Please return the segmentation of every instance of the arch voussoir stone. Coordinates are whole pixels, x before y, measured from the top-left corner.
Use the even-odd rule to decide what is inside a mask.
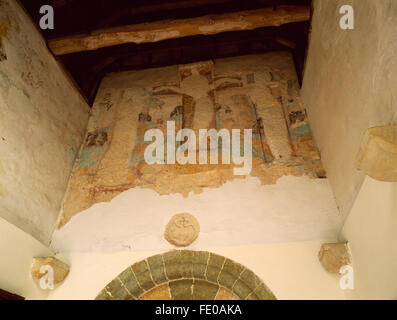
[[[131,300],[138,299],[153,300],[157,299],[162,300],[170,299],[177,300],[208,300],[239,299],[262,300],[273,300],[277,298],[256,274],[242,265],[217,254],[203,251],[179,250],[174,250],[161,254],[156,255],[134,264],[126,269],[106,286],[97,296],[96,300]]]

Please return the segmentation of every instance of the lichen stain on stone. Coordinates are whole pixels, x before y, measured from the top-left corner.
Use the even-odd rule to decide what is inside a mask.
[[[180,194],[187,198],[191,192],[198,194],[206,188],[217,188],[229,181],[246,177],[234,175],[235,164],[155,164],[149,165],[144,160],[144,152],[149,142],[144,141],[145,132],[149,129],[159,129],[167,138],[167,121],[175,120],[175,133],[184,128],[191,128],[197,135],[198,129],[252,129],[253,135],[252,169],[250,175],[259,178],[262,184],[275,184],[280,177],[287,175],[300,176],[304,175],[314,178],[324,177],[324,171],[299,96],[289,97],[289,92],[295,95],[299,88],[290,88],[297,85],[296,76],[291,56],[284,52],[229,58],[186,65],[114,74],[105,81],[99,91],[88,127],[87,137],[75,165],[63,206],[63,210],[59,227],[63,226],[76,214],[99,202],[108,202],[122,192],[135,187],[155,190],[159,195]],[[293,98],[295,102],[292,108],[286,103]],[[218,156],[218,163],[222,163],[221,149]],[[241,135],[240,146],[243,150],[244,143]],[[143,97],[141,92],[147,92]]]

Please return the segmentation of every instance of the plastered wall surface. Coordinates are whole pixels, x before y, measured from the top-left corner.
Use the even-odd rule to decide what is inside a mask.
[[[198,238],[189,248],[195,250],[202,247],[248,245],[275,242],[288,242],[325,239],[336,240],[342,225],[342,221],[337,210],[328,181],[324,179],[311,179],[307,177],[284,176],[275,184],[262,186],[259,179],[253,177],[227,182],[217,189],[205,188],[201,194],[193,194],[186,198],[179,194],[169,195],[158,195],[154,190],[135,188],[125,191],[108,203],[99,203],[73,217],[66,225],[54,232],[50,247],[56,252],[115,252],[125,250],[165,250],[170,247],[163,235],[167,224],[173,215],[186,212],[195,216],[200,224],[200,233]]]
[[[55,231],[51,245],[57,252],[78,251],[156,250],[168,247],[162,236],[166,224],[172,215],[185,212],[194,214],[203,228],[197,244],[219,246],[327,239],[336,239],[342,223],[302,105],[292,57],[286,51],[200,62],[187,65],[110,74],[103,81],[93,108],[84,145],[75,165],[63,207],[60,229]],[[200,129],[241,129],[253,129],[253,171],[247,176],[233,175],[233,165],[216,164],[148,165],[143,158],[143,152],[148,145],[143,138],[148,129],[157,128],[166,134],[167,120],[175,121],[176,130],[189,128],[196,132]]]
[[[370,127],[390,124],[397,109],[397,63],[395,57],[397,46],[397,2],[393,0],[339,0],[335,1],[323,0],[315,0],[309,49],[301,94],[325,167],[341,213],[346,217],[366,175],[356,170],[356,157],[364,131]],[[339,8],[343,5],[352,5],[354,9],[355,30],[342,30],[339,26],[340,15]]]
[[[258,177],[263,184],[273,184],[283,175],[308,176],[315,178],[326,177],[299,96],[299,88],[291,54],[283,52],[199,62],[194,64],[111,74],[104,79],[93,107],[84,146],[76,162],[65,201],[60,226],[68,222],[72,216],[98,202],[110,200],[120,193],[134,187],[150,188],[162,195],[177,193],[187,197],[190,192],[199,193],[206,187],[220,187],[224,182],[245,177],[233,175],[234,164],[198,164],[200,147],[197,143],[196,164],[168,164],[168,154],[165,158],[167,163],[148,165],[144,158],[144,152],[150,143],[144,141],[144,135],[150,129],[162,130],[164,137],[171,136],[167,131],[168,121],[173,121],[177,133],[181,128],[192,129],[198,138],[199,129],[227,129],[231,136],[231,129],[240,129],[241,149],[244,142],[244,129],[252,129],[252,170],[249,175]]]
[[[0,5],[1,55],[0,64],[0,216],[32,235],[44,243],[48,242],[55,225],[71,171],[85,132],[88,118],[89,107],[71,83],[47,49],[46,44],[29,18],[15,0],[1,0]]]
[[[0,264],[0,288],[14,294],[17,294],[27,299],[46,299],[48,295],[48,291],[41,290],[36,282],[34,282],[30,275],[30,268],[34,257],[42,257],[53,255],[50,250],[31,236],[0,217],[0,253],[1,257]]]
[[[367,176],[357,197],[356,201],[341,233],[341,238],[349,242],[353,260],[355,287],[353,291],[346,291],[346,297],[350,299],[397,299],[397,236],[396,232],[397,220],[397,183],[382,182],[373,179]]]
[[[321,245],[320,241],[307,242],[244,246],[222,247],[200,247],[199,250],[205,250],[225,256],[244,265],[258,275],[279,299],[344,299],[344,291],[339,288],[339,278],[327,273],[322,267],[317,258],[317,252]],[[49,299],[53,300],[60,299],[94,299],[101,290],[122,271],[130,265],[164,251],[153,250],[155,251],[144,251],[103,253],[61,253],[56,256],[72,266],[68,277],[61,286],[49,294]]]

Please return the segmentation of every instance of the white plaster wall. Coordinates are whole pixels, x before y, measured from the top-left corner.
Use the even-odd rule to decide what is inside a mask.
[[[355,279],[355,287],[353,291],[346,291],[348,299],[397,299],[397,209],[397,183],[390,183],[377,181],[369,177],[366,177],[356,201],[343,229],[341,236],[343,240],[347,240],[351,249]]]
[[[34,257],[45,257],[53,254],[51,251],[34,238],[0,217],[0,288],[7,291],[24,297],[27,299],[46,299],[49,292],[41,290],[37,284],[30,276],[30,268]]]
[[[161,195],[150,189],[135,188],[123,192],[108,203],[99,203],[73,217],[66,225],[54,232],[50,247],[56,252],[114,252],[126,250],[166,250],[170,245],[163,237],[165,226],[174,214],[186,212],[194,215],[199,221],[201,230],[199,238],[191,246],[192,250],[203,247],[247,245],[280,242],[306,241],[324,239],[332,239],[336,240],[342,225],[342,218],[339,214],[327,179],[311,179],[307,177],[283,176],[273,185],[261,185],[259,179],[252,177],[234,180],[214,189],[207,188],[200,194],[191,193],[187,199],[178,194]]]
[[[0,4],[0,23],[9,24],[9,30],[2,40],[3,50],[8,59],[0,62],[0,216],[32,235],[44,243],[48,242],[55,225],[71,171],[74,160],[83,138],[88,120],[89,107],[69,80],[48,50],[45,42],[36,28],[16,0],[2,0]]]
[[[320,240],[310,242],[303,242],[276,244],[241,246],[196,248],[210,251],[227,257],[248,267],[260,277],[279,299],[344,299],[344,291],[339,288],[339,277],[328,274],[322,267],[317,258],[318,251],[321,245]],[[99,292],[109,282],[131,264],[164,251],[130,251],[107,253],[63,253],[56,256],[72,266],[68,277],[63,284],[49,294],[49,299],[53,300],[60,299],[94,299]]]
[[[397,2],[393,0],[315,0],[309,49],[301,94],[317,144],[322,154],[322,160],[341,212],[346,218],[364,179],[365,175],[355,169],[356,157],[364,131],[369,127],[389,124],[397,109],[397,61],[395,53],[397,49]],[[353,5],[355,17],[355,30],[342,30],[339,26],[340,15],[339,8],[343,5]]]

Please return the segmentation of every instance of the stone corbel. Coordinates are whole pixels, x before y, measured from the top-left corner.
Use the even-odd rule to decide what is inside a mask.
[[[358,156],[357,168],[365,173],[372,178],[382,181],[389,182],[397,182],[397,125],[392,125],[388,126],[383,126],[370,128],[365,131]]]

